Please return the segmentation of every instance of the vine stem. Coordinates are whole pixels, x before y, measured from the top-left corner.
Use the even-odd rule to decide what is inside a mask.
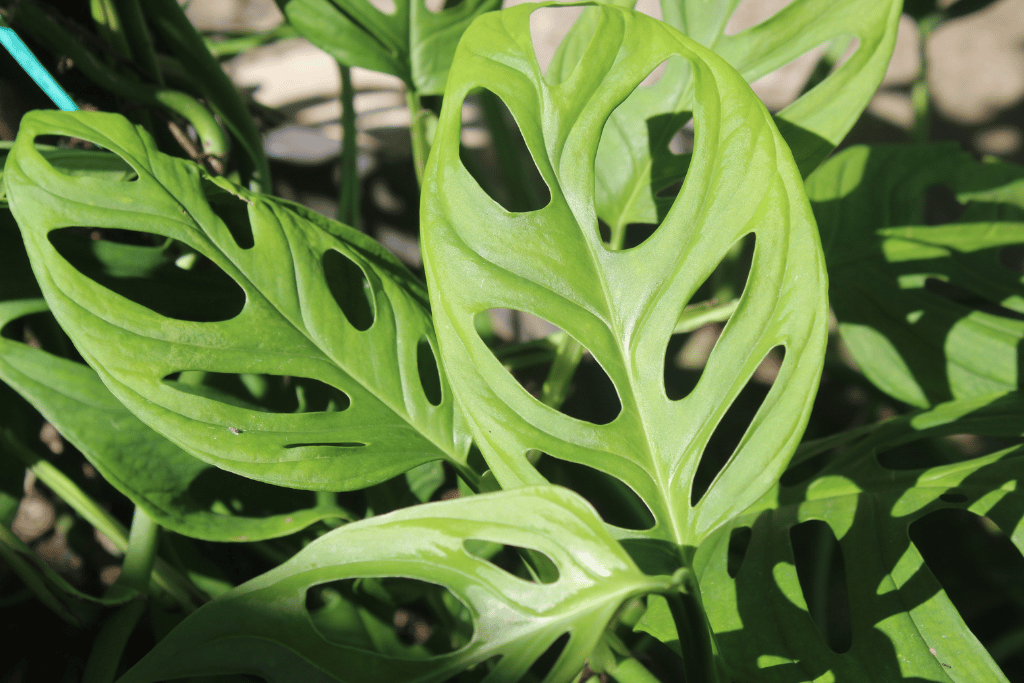
[[[413,159],[418,186],[422,185],[426,162],[430,149],[430,143],[428,137],[427,123],[429,119],[429,112],[423,109],[419,94],[414,90],[410,88],[406,92],[406,98],[411,117],[410,130]]]
[[[104,623],[97,635],[83,674],[82,683],[113,683],[126,645],[146,607],[146,597],[154,564],[160,526],[140,508],[136,507],[121,573],[110,591],[111,595],[127,589],[138,596],[118,609]]]
[[[351,67],[338,63],[341,77],[342,133],[341,170],[338,221],[358,229],[360,220],[360,189],[357,162],[357,140],[356,117],[354,107],[354,90],[351,77]]]
[[[685,567],[678,570],[673,577],[673,582],[679,586],[676,590],[665,595],[678,633],[686,679],[693,683],[726,683],[729,679],[722,669],[715,642],[700,598],[699,587],[692,571]]]

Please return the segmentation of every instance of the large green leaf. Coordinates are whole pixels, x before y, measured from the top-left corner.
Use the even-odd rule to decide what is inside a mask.
[[[472,666],[492,667],[487,681],[520,680],[535,660],[565,633],[570,637],[545,681],[567,680],[580,671],[617,609],[628,598],[654,590],[669,590],[670,577],[644,575],[605,529],[596,513],[579,496],[559,487],[541,486],[423,505],[349,524],[311,543],[288,562],[204,606],[155,647],[120,683],[139,683],[183,676],[243,672],[259,675],[274,683],[327,680],[348,682],[443,681]],[[474,625],[471,639],[453,652],[434,656],[407,647],[402,654],[389,654],[381,633],[376,648],[367,639],[367,629],[355,624],[344,637],[336,631],[330,640],[314,625],[306,606],[307,590],[318,585],[358,577],[406,577],[445,586],[467,609]],[[527,581],[470,552],[470,544],[481,541],[532,549],[550,558],[559,573],[556,582],[544,583]]]
[[[413,90],[424,95],[440,94],[443,90],[455,48],[463,32],[477,15],[500,8],[501,0],[463,0],[436,12],[427,9],[424,0],[394,0],[395,11],[388,15],[366,0],[277,0],[288,20],[303,36],[347,66],[358,66],[398,76]]]
[[[266,482],[297,488],[336,490],[360,488],[387,479],[422,463],[445,458],[462,468],[467,444],[453,435],[453,401],[444,378],[434,406],[421,379],[420,358],[435,345],[422,289],[401,265],[369,237],[293,205],[246,192],[221,179],[208,178],[196,164],[158,153],[151,137],[119,116],[98,113],[35,112],[25,117],[3,176],[12,211],[22,230],[34,270],[52,312],[113,394],[144,422],[193,455],[223,469]],[[155,247],[135,246],[141,257],[154,262],[143,278],[130,267],[99,267],[94,253],[80,271],[58,252],[65,226],[141,231],[168,239],[209,259],[191,281],[175,261],[154,254]],[[293,392],[314,381],[348,397],[349,407],[336,397],[320,412],[281,414],[228,398],[222,393],[174,379],[179,371],[288,376]],[[138,180],[116,184],[89,177],[71,177],[54,168],[31,145],[41,134],[73,135],[113,151],[136,171]],[[160,314],[130,298],[142,292],[170,311],[195,311],[223,299],[233,283],[245,294],[237,316],[206,323]],[[243,232],[252,229],[248,245]]]
[[[796,166],[772,119],[741,77],[720,58],[653,18],[614,6],[597,6],[601,21],[578,69],[556,86],[542,78],[530,41],[529,15],[541,5],[524,5],[480,17],[466,33],[457,52],[425,180],[421,210],[426,267],[442,356],[460,403],[471,407],[472,433],[499,482],[506,488],[542,480],[526,456],[534,449],[608,473],[628,484],[649,505],[658,523],[645,535],[690,544],[757,499],[783,470],[802,433],[822,365],[825,336],[825,274],[817,234]],[[661,227],[642,246],[612,253],[601,241],[595,212],[594,161],[602,128],[612,111],[656,65],[675,55],[690,62],[696,74],[697,147],[685,185]],[[588,348],[615,385],[623,409],[611,423],[599,425],[573,419],[541,403],[518,384],[483,343],[474,326],[475,316],[492,308],[521,309],[552,322]],[[459,160],[460,107],[465,96],[478,86],[490,89],[510,107],[552,198],[538,211],[509,214],[483,192]],[[712,271],[742,237],[755,233],[756,246],[747,286],[693,393],[678,401],[667,399],[663,376],[666,349],[681,311]],[[781,372],[732,457],[696,506],[691,507],[691,485],[701,455],[720,420],[766,354],[778,345],[786,347]]]
[[[346,514],[325,502],[316,505],[313,494],[259,484],[218,469],[191,456],[141,422],[114,397],[90,367],[4,336],[0,341],[0,379],[34,405],[89,460],[106,479],[163,526],[191,537],[224,541],[256,540],[289,534],[326,517]],[[0,250],[4,253],[5,267],[0,276],[0,330],[22,317],[47,311],[46,303],[40,298],[18,230],[9,211],[0,211]],[[6,406],[6,419],[15,419]],[[33,332],[37,337],[44,331],[38,327]]]
[[[1019,549],[1024,550],[1024,497],[1020,492],[1024,447],[1009,448],[986,456],[924,469],[893,469],[881,466],[877,456],[903,444],[953,432],[1005,435],[1024,433],[1020,416],[1024,404],[1017,394],[946,403],[923,413],[882,424],[837,454],[823,453],[827,462],[816,477],[778,486],[749,511],[733,520],[698,551],[696,561],[705,606],[725,660],[735,679],[794,683],[802,681],[1006,681],[998,666],[967,627],[907,534],[913,521],[942,508],[960,508],[985,516],[999,526]],[[811,618],[794,560],[790,528],[809,520],[825,521],[840,544],[846,578],[852,634],[850,650],[839,654],[829,647]],[[751,537],[738,569],[729,565],[731,531],[746,527]]]
[[[804,175],[809,174],[848,133],[883,79],[894,45],[901,4],[898,0],[861,0],[839,3],[828,0],[796,0],[768,20],[734,35],[724,35],[724,29],[739,1],[697,2],[690,0],[662,0],[662,11],[666,22],[728,61],[750,83],[823,43],[856,37],[861,43],[853,56],[775,117]],[[694,95],[693,72],[682,59],[672,61],[655,84],[638,88],[613,112],[598,149],[596,177],[599,217],[609,225],[614,240],[622,240],[621,234],[629,223],[657,223],[663,218],[673,198],[658,196],[685,175],[689,156],[674,154],[669,148],[670,140],[691,117]],[[579,62],[600,19],[595,9],[583,13],[554,59],[547,75],[551,82],[561,82]]]
[[[1019,353],[1024,333],[1024,281],[1000,260],[1001,248],[1024,242],[1024,169],[1004,163],[978,163],[951,144],[914,147],[855,147],[838,154],[808,179],[807,187],[821,231],[831,282],[831,298],[844,340],[864,373],[878,388],[909,404],[924,407],[948,400],[1017,389],[1020,385]],[[961,217],[955,217],[958,207],[937,206],[936,226],[927,224],[924,208],[928,188],[938,185],[951,189],[959,203],[967,205]]]

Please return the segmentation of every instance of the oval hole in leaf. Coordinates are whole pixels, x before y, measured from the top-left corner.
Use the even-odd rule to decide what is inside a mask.
[[[552,456],[545,453],[537,464],[538,471],[551,483],[562,486],[574,491],[587,499],[606,523],[626,529],[643,531],[653,528],[655,524],[655,518],[649,507],[637,493],[623,481],[598,469]]]
[[[374,296],[368,280],[363,270],[349,258],[337,250],[329,249],[324,253],[323,260],[324,273],[331,294],[346,318],[356,330],[365,331],[371,327],[375,318]]]
[[[915,440],[878,453],[877,459],[880,465],[888,469],[897,470],[916,470],[939,466],[961,461],[999,450],[1021,445],[1024,441],[1022,437],[994,437],[969,434],[956,434],[935,438]]]
[[[425,7],[430,11],[436,13],[440,13],[458,6],[464,1],[462,0],[425,0]]]
[[[442,400],[442,388],[435,354],[430,343],[426,338],[422,336],[417,346],[417,365],[420,382],[428,402],[435,406],[441,405]]]
[[[770,384],[758,378],[758,371],[765,366],[766,361],[774,356],[780,358],[779,363],[780,368],[784,354],[784,347],[780,345],[770,349],[750,379],[727,410],[713,432],[703,452],[694,476],[691,492],[691,504],[695,506],[719,473],[732,456],[770,389]]]
[[[477,315],[477,329],[485,343],[490,339],[490,349],[497,359],[512,375],[524,390],[540,401],[543,395],[543,387],[553,368],[556,348],[555,342],[545,338],[556,332],[562,332],[558,327],[538,316],[513,309],[490,309]],[[594,424],[606,424],[614,420],[621,411],[621,402],[614,384],[599,363],[584,349],[582,358],[574,371],[566,398],[558,409],[567,416]],[[521,339],[519,344],[502,344],[501,339]],[[491,327],[489,332],[484,325],[485,320]]]
[[[569,641],[570,635],[568,632],[563,634],[550,645],[534,662],[529,669],[522,681],[543,681],[555,666],[557,662]]]
[[[313,507],[316,503],[316,495],[312,492],[275,486],[230,473],[215,467],[208,467],[192,480],[182,498],[186,504],[193,504],[199,509],[210,510],[221,515],[243,515],[247,517],[266,517],[278,514],[287,514],[294,511]]]
[[[557,567],[549,557],[540,551],[478,539],[467,539],[463,544],[467,553],[486,561],[504,571],[522,580],[535,583],[551,584],[558,580],[559,574]]]
[[[69,227],[52,230],[47,236],[55,250],[81,273],[112,292],[165,317],[192,322],[217,322],[232,319],[241,312],[246,302],[245,292],[235,281],[213,262],[162,236],[136,231],[79,227]]]
[[[370,4],[376,9],[386,15],[391,16],[395,14],[397,10],[395,0],[369,0]]]
[[[727,572],[730,578],[735,578],[738,574],[741,568],[749,546],[752,535],[752,530],[748,527],[738,527],[731,530],[727,554]]]
[[[1024,630],[1024,606],[1016,596],[1024,582],[1024,557],[1005,533],[989,518],[979,516],[964,509],[940,509],[927,514],[910,524],[909,536],[930,570],[971,631],[1009,675],[1011,666],[1021,673],[1023,663],[1019,648],[1007,647],[1007,636]],[[955,666],[949,654],[936,645],[939,659]],[[1017,515],[1011,512],[1012,524],[1016,524]]]
[[[478,88],[468,95],[462,104],[462,128],[459,152],[464,167],[485,193],[505,210],[512,213],[537,211],[547,206],[551,199],[551,194],[525,141],[518,123],[503,100],[487,88]]]
[[[255,411],[281,414],[327,412],[339,412],[349,408],[351,401],[346,393],[321,381],[310,378],[263,374],[241,373],[226,373],[196,370],[190,370],[168,374],[162,381],[176,390],[223,403]]]
[[[948,492],[939,496],[939,500],[948,504],[958,505],[967,503],[969,499],[967,495],[957,492]]]
[[[460,600],[444,587],[417,579],[368,577],[335,581],[314,586],[307,590],[305,605],[315,629],[327,642],[385,655],[416,659],[451,653],[463,647],[472,638],[473,624],[470,612]]]
[[[557,85],[562,79],[548,79],[549,68],[559,48],[583,11],[583,7],[545,7],[535,10],[530,16],[530,34],[535,56],[541,73],[545,75],[545,80],[552,85]],[[579,62],[579,55],[569,55],[571,63],[564,64],[561,72],[566,78]],[[579,51],[580,56],[583,52],[585,45]]]
[[[840,654],[848,651],[852,643],[852,622],[849,601],[848,586],[842,549],[829,525],[821,520],[809,520],[791,527],[790,534],[798,578],[809,612],[823,639],[833,651]]]
[[[241,197],[224,189],[207,179],[202,178],[202,188],[207,202],[211,209],[224,223],[238,246],[242,249],[251,249],[254,245],[254,238],[248,210],[250,204]]]

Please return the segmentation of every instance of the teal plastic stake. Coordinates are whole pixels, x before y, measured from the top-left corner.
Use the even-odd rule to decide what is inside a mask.
[[[0,25],[0,43],[14,58],[23,69],[50,98],[59,109],[66,111],[78,111],[78,106],[60,86],[24,43],[14,30],[8,27]]]

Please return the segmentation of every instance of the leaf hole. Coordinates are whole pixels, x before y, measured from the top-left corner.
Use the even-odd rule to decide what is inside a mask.
[[[617,477],[592,467],[545,454],[537,464],[538,471],[551,483],[570,489],[587,499],[606,523],[625,529],[643,531],[653,528],[656,521],[652,512],[642,498],[628,485]]]
[[[530,34],[535,57],[540,71],[551,85],[558,85],[547,77],[551,64],[563,42],[583,11],[583,7],[544,7],[533,11],[530,16]],[[562,74],[566,76],[572,71],[563,65]]]
[[[286,514],[316,506],[316,498],[313,492],[274,486],[238,475],[210,466],[190,481],[187,489],[181,496],[180,504],[228,516],[263,517]]]
[[[75,177],[86,176],[108,182],[134,182],[138,180],[139,176],[135,168],[118,155],[113,153],[70,149],[58,149],[43,152],[44,157],[54,170],[66,176]]]
[[[249,203],[243,198],[228,191],[204,177],[202,183],[207,202],[213,212],[225,225],[237,245],[242,249],[251,249],[254,245],[254,238],[249,213]]]
[[[187,370],[169,374],[162,379],[164,383],[177,391],[253,411],[283,414],[329,412],[339,412],[347,409],[351,403],[348,395],[337,388],[315,379],[291,376],[245,373],[227,373],[197,370]],[[241,430],[245,425],[238,425]]]
[[[375,9],[384,14],[390,16],[394,16],[397,10],[395,0],[369,0],[369,2]]]
[[[449,590],[439,585],[415,579],[366,577],[334,581],[314,586],[306,591],[305,607],[315,629],[322,638],[330,643],[388,656],[417,659],[452,653],[463,647],[472,639],[473,623],[469,609]]]
[[[429,403],[435,406],[441,405],[442,400],[442,389],[436,356],[430,342],[423,336],[417,344],[417,368],[421,386]]]
[[[968,502],[968,496],[962,493],[954,492],[947,492],[939,496],[939,500],[945,503],[959,505]]]
[[[559,570],[552,560],[545,554],[536,550],[479,539],[466,539],[463,544],[467,553],[491,564],[505,572],[527,582],[547,584],[555,583],[559,577]]]
[[[705,447],[694,476],[691,491],[691,504],[696,505],[706,492],[715,478],[730,460],[767,395],[770,386],[752,376],[735,398],[715,428]],[[780,345],[770,350],[766,355],[766,359],[777,353],[784,360],[784,347]],[[763,359],[759,367],[765,363]]]
[[[767,21],[795,0],[782,0],[778,2],[764,2],[764,0],[741,0],[735,7],[725,24],[724,35],[731,36]]]
[[[692,154],[694,147],[695,138],[694,125],[694,121],[691,117],[680,129],[673,134],[669,141],[668,146],[669,151],[676,156],[681,155]],[[678,193],[677,189],[673,196]]]
[[[947,184],[936,184],[925,188],[923,195],[923,217],[926,225],[941,225],[959,222],[967,207],[958,201],[952,189]]]
[[[196,322],[220,322],[236,317],[244,308],[246,297],[244,290],[217,265],[181,244],[162,236],[145,232],[106,228],[68,227],[54,230],[48,234],[48,239],[58,254],[83,275],[116,294],[159,315],[178,320]],[[188,269],[177,264],[184,258],[188,259]]]
[[[670,400],[680,400],[689,395],[696,386],[702,374],[703,369],[724,328],[724,323],[713,322],[699,327],[691,332],[672,335],[666,349],[664,372],[666,395]]]
[[[747,552],[752,536],[752,530],[748,527],[738,527],[731,530],[727,552],[727,572],[730,578],[736,578],[741,568]]]
[[[306,443],[298,443],[288,444],[283,447],[287,449],[323,447],[328,448],[341,448],[348,449],[365,447],[368,444],[361,442],[310,442]]]
[[[849,592],[842,548],[829,524],[819,520],[808,520],[790,528],[790,537],[798,578],[809,613],[823,639],[833,651],[839,654],[847,652],[852,644],[852,622],[849,600]]]
[[[519,124],[503,100],[487,88],[480,88],[469,94],[463,102],[459,153],[463,166],[485,193],[506,211],[513,213],[537,211],[547,206],[551,200],[550,190],[539,170],[533,154],[527,144]],[[497,148],[491,144],[494,139],[491,132],[501,140],[501,145]]]
[[[424,0],[425,7],[430,11],[434,13],[440,13],[458,6],[464,1],[462,0]]]
[[[909,527],[909,535],[928,568],[973,634],[1007,672],[1010,664],[1019,666],[1021,662],[1019,646],[1009,644],[1024,627],[1024,607],[1018,597],[1019,587],[1024,584],[1024,558],[1012,541],[991,518],[977,515],[964,509],[947,508],[933,511],[912,522]],[[956,665],[943,650],[940,643],[935,645],[940,660]],[[1016,515],[1008,523],[1016,525]]]
[[[570,635],[568,632],[563,634],[552,643],[532,664],[523,680],[526,681],[542,681],[550,674],[557,664],[570,639]]]
[[[670,60],[666,59],[654,68],[640,83],[637,87],[644,88],[648,88],[653,87],[658,84],[665,74]]]
[[[329,249],[324,254],[322,262],[326,281],[332,296],[346,318],[356,330],[365,331],[371,327],[375,318],[374,294],[364,271],[348,257],[337,250]]]

